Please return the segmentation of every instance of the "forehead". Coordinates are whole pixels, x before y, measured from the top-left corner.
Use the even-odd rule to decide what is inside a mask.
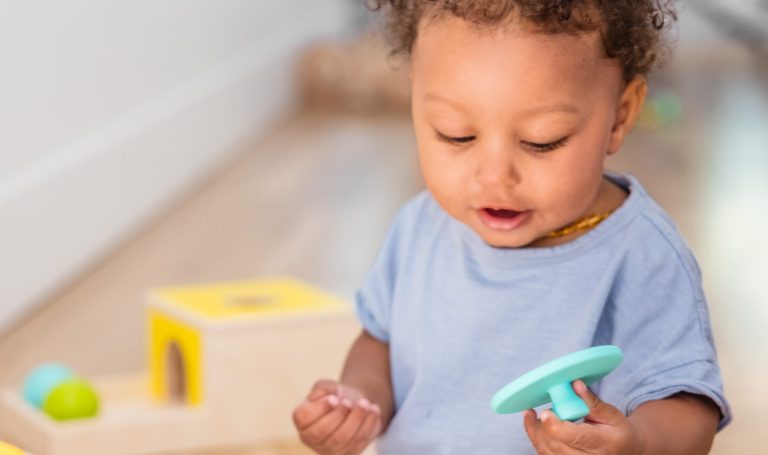
[[[621,70],[616,62],[606,57],[598,33],[564,34],[547,34],[535,31],[514,21],[497,26],[476,25],[454,17],[443,17],[422,21],[412,53],[412,75],[415,95],[436,92],[466,101],[495,101],[514,104],[518,102],[525,104],[570,101],[586,102],[601,92],[617,93],[621,80]]]

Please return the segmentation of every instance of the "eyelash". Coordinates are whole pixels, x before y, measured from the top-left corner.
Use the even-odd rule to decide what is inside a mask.
[[[450,137],[443,134],[435,130],[435,135],[438,140],[448,143],[452,145],[462,145],[471,141],[475,139],[475,136],[458,137]]]
[[[565,137],[551,143],[543,144],[539,144],[528,142],[523,142],[525,146],[529,148],[538,153],[544,153],[552,151],[561,147],[565,145],[569,137]]]
[[[538,153],[544,153],[552,151],[565,145],[569,137],[565,137],[553,142],[544,144],[540,144],[524,141],[523,142],[524,146]],[[457,137],[449,137],[437,131],[435,131],[436,138],[441,141],[456,146],[461,146],[475,139],[475,136]]]

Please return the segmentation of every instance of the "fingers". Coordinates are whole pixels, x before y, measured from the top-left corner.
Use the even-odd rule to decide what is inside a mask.
[[[380,433],[382,426],[380,408],[363,397],[360,391],[351,387],[343,387],[336,381],[324,379],[316,382],[305,400],[293,411],[293,419],[302,442],[317,452],[325,454],[358,454]]]
[[[540,420],[533,409],[524,412],[524,424],[526,432],[533,446],[539,455],[583,453],[583,451],[570,447],[564,442],[556,437],[552,434],[553,426],[558,423],[563,423],[550,411],[542,411]]]
[[[351,406],[348,406],[343,403],[338,402],[331,411],[320,417],[309,425],[304,428],[299,430],[299,434],[302,441],[311,447],[318,447],[325,444],[326,440],[334,433],[345,420],[351,411]]]
[[[590,414],[594,411],[599,409],[602,403],[602,401],[593,393],[591,391],[582,380],[577,380],[572,383],[572,386],[576,394],[586,403],[590,410]]]
[[[618,409],[604,402],[588,388],[582,380],[573,381],[573,388],[577,395],[586,403],[589,408],[590,412],[586,419],[588,422],[613,425],[623,420],[625,417]]]
[[[307,428],[332,411],[339,405],[340,399],[334,395],[328,395],[322,399],[318,399],[313,401],[306,400],[295,409],[292,416],[295,426],[300,432]]]
[[[361,444],[364,441],[369,442],[368,435],[362,433],[362,429],[369,415],[374,415],[371,403],[366,399],[362,399],[354,404],[348,400],[344,399],[341,405],[350,409],[349,413],[336,429],[328,437],[322,444],[327,449],[336,453],[341,450],[345,452],[349,452],[351,447]]]
[[[381,416],[377,406],[374,405],[373,409],[369,412],[364,421],[350,443],[350,453],[360,453],[377,437],[381,430]]]
[[[560,420],[551,410],[546,410],[541,412],[541,423],[539,429],[539,438],[546,441],[551,445],[557,445],[584,450],[590,450],[600,448],[592,446],[594,442],[600,440],[594,436],[594,428],[585,424],[578,424],[568,421]]]
[[[360,442],[365,441],[367,446],[367,442],[377,437],[381,430],[381,415],[378,405],[373,404],[371,408],[371,412],[367,415],[366,419],[358,432],[354,438]]]
[[[537,417],[536,412],[532,409],[528,409],[530,410],[525,411],[523,417],[524,423],[524,427],[529,439],[534,447],[538,450],[541,446],[541,443],[539,433],[539,429],[540,423]]]
[[[589,405],[590,413],[584,424],[561,420],[550,410],[542,411],[537,420],[535,411],[531,410],[526,411],[524,415],[524,424],[527,435],[539,454],[560,453],[596,453],[612,445],[626,436],[624,429],[626,418],[618,409],[604,402],[589,390],[582,381],[577,381],[573,383],[574,391]]]

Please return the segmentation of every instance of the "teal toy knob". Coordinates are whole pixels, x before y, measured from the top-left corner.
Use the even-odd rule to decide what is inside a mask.
[[[54,388],[63,382],[75,377],[74,372],[66,366],[56,363],[46,363],[37,367],[27,375],[23,387],[23,396],[26,402],[39,409],[43,409],[43,404],[50,393]]]
[[[57,420],[69,420],[95,417],[99,411],[99,400],[98,396],[92,387],[86,382],[80,379],[72,379],[59,384],[50,394],[44,404],[43,410],[51,417]]]
[[[562,420],[576,421],[588,415],[589,411],[588,405],[575,393],[570,383],[561,383],[554,386],[547,391],[553,407],[553,412]]]
[[[503,414],[520,412],[552,402],[552,411],[562,420],[575,421],[587,416],[589,412],[588,405],[573,391],[572,382],[581,379],[589,386],[614,370],[623,361],[623,353],[618,347],[610,345],[598,346],[572,353],[547,363],[519,377],[499,390],[491,399],[491,407],[495,412]]]

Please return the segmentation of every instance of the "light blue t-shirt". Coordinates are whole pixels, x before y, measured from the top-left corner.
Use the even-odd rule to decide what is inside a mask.
[[[613,344],[621,348],[626,356],[619,368],[591,388],[603,399],[627,414],[646,401],[659,399],[681,392],[705,395],[718,405],[722,414],[719,429],[731,421],[730,407],[725,399],[698,265],[670,219],[632,176],[609,174],[610,178],[630,192],[624,204],[598,226],[574,240],[551,248],[498,248],[487,245],[468,227],[446,214],[427,191],[414,198],[399,213],[378,256],[356,297],[356,310],[366,332],[389,345],[392,381],[396,413],[386,433],[377,441],[380,454],[535,454],[524,430],[521,414],[497,415],[491,410],[490,399],[497,390],[520,375],[554,358],[596,345]]]

